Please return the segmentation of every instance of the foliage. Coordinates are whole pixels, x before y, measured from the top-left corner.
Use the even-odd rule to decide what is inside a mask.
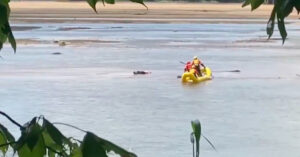
[[[273,35],[275,23],[275,17],[277,20],[277,25],[284,44],[287,37],[287,34],[284,21],[286,17],[290,15],[294,8],[298,11],[298,15],[300,11],[300,0],[275,0],[275,2],[270,18],[268,22],[266,31],[269,36],[269,38]],[[264,0],[246,0],[243,4],[242,6],[244,7],[248,5],[251,5],[251,9],[252,11],[256,9],[261,6],[264,2]]]
[[[49,122],[46,118],[42,117],[35,117],[29,122],[22,126],[18,124],[16,125],[20,127],[21,132],[21,136],[16,140],[8,130],[7,128],[0,124],[0,157],[2,152],[3,155],[5,155],[10,147],[14,152],[14,154],[18,154],[19,157],[45,157],[43,156],[54,157],[58,156],[61,157],[107,157],[109,152],[113,151],[114,152],[122,157],[138,157],[133,153],[129,152],[122,148],[104,139],[99,137],[93,133],[84,131],[85,135],[82,141],[72,138],[68,138],[60,132],[61,131],[54,126],[55,123]],[[6,114],[0,111],[0,115],[1,114],[8,117]],[[12,120],[10,116],[8,120]],[[15,125],[17,123],[14,121]]]
[[[16,42],[13,35],[9,22],[10,11],[9,4],[10,0],[0,0],[0,51],[2,48],[4,43],[8,40],[10,43],[15,52],[16,52]]]
[[[101,1],[99,0],[90,0],[86,0],[88,3],[93,9],[97,14],[96,5],[98,1]],[[108,4],[115,4],[115,0],[101,0],[102,1],[102,3],[103,5]],[[129,1],[141,4],[147,8],[148,7],[144,4],[143,0],[131,0]]]

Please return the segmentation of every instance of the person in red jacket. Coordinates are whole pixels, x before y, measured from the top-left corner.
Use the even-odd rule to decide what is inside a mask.
[[[189,72],[192,67],[192,63],[190,61],[186,63],[184,70],[184,72]]]

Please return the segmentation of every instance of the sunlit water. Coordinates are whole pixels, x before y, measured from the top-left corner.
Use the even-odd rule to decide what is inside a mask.
[[[300,36],[294,25],[289,25],[291,39],[282,47],[281,41],[269,42],[252,42],[247,40],[254,39],[265,39],[264,25],[255,24],[119,24],[20,24],[16,26],[40,26],[40,29],[15,32],[15,38],[43,40],[46,44],[32,45],[20,45],[15,55],[7,44],[1,53],[3,58],[0,62],[0,108],[22,124],[34,116],[43,115],[51,121],[64,122],[92,131],[101,136],[125,147],[141,157],[192,157],[192,147],[188,137],[191,131],[190,121],[197,118],[201,121],[204,135],[209,138],[216,147],[218,152],[213,151],[206,141],[201,142],[201,156],[210,157],[266,157],[299,156],[300,144],[300,91],[300,76],[300,53],[295,41]],[[196,54],[213,70],[241,70],[241,73],[215,72],[213,80],[197,85],[183,85],[176,76],[182,74],[183,65],[178,62],[190,59]],[[76,40],[100,40],[113,42],[107,43],[77,45],[61,47],[51,42],[55,40]],[[84,135],[75,129],[59,126],[66,135],[80,138]],[[132,76],[133,70],[149,70],[153,74],[145,76]],[[8,125],[11,131],[18,136],[18,129],[12,125],[5,119],[1,117],[1,123]],[[87,27],[91,29],[64,31],[58,30],[67,27]],[[52,55],[53,52],[61,52],[63,55]],[[246,40],[240,44],[238,40]]]

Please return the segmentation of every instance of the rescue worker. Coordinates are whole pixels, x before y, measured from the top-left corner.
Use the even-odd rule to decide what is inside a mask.
[[[192,69],[191,67],[190,71],[193,75],[194,74],[195,77],[199,77],[199,74],[197,70],[196,71],[196,66],[194,65],[192,65]]]
[[[184,71],[185,72],[189,72],[192,68],[192,63],[189,61],[188,61],[185,66]]]
[[[199,66],[201,66],[205,69],[206,68],[204,64],[199,60],[197,56],[194,56],[192,64],[193,65],[195,66],[195,69],[200,77],[203,76],[201,72],[201,67]]]

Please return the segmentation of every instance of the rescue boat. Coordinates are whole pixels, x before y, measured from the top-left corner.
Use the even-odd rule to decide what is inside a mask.
[[[183,73],[182,77],[181,78],[183,83],[198,83],[203,82],[209,80],[211,80],[213,78],[212,75],[211,69],[208,67],[204,68],[206,69],[201,69],[203,76],[199,77],[197,77],[195,76],[193,71]]]

